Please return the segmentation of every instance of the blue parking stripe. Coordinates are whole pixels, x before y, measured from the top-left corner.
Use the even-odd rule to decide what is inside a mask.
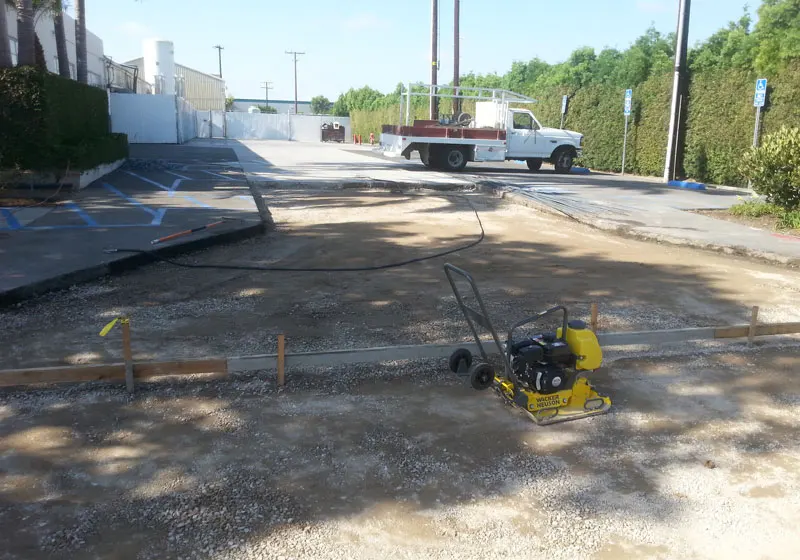
[[[3,207],[0,211],[8,225],[8,229],[13,230],[17,230],[21,228],[21,226],[15,216],[13,211]]]
[[[63,205],[79,215],[89,227],[94,227],[98,224],[81,208],[76,204],[72,202],[68,202]]]
[[[114,186],[107,183],[103,183],[104,188],[121,197],[130,203],[140,208],[152,216],[157,216],[158,212],[122,192]]]
[[[141,223],[137,224],[122,224],[100,225],[93,226],[85,225],[63,225],[41,226],[26,226],[18,228],[20,232],[33,231],[69,230],[103,229],[135,228],[138,227],[158,227],[160,224],[146,223]],[[10,230],[8,228],[0,227],[0,231]]]

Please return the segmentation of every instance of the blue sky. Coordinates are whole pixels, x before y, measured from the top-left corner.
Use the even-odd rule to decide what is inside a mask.
[[[401,81],[429,81],[430,0],[272,0],[86,0],[88,28],[104,40],[105,53],[120,62],[141,56],[143,39],[157,37],[174,41],[177,63],[211,73],[217,73],[217,44],[223,45],[223,73],[230,93],[237,97],[263,97],[260,83],[269,80],[275,85],[269,96],[274,99],[293,99],[293,66],[287,50],[305,51],[298,64],[299,97],[305,100],[322,93],[333,100],[346,89],[368,85],[387,92]],[[537,56],[549,62],[562,62],[573,49],[583,46],[625,48],[652,23],[663,33],[676,28],[678,0],[461,0],[461,72],[505,72],[514,60],[528,60]],[[692,0],[691,43],[701,40],[741,15],[745,0]],[[453,0],[440,0],[440,81],[452,79]],[[751,0],[753,12],[759,0]]]

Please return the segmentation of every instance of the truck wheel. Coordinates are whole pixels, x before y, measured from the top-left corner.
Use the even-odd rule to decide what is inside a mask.
[[[530,158],[526,160],[526,162],[528,167],[530,171],[539,171],[544,161],[540,158]]]
[[[568,148],[558,148],[554,154],[553,153],[552,162],[554,164],[556,173],[569,173],[572,167],[574,159],[574,154],[572,150]]]
[[[465,151],[460,147],[453,146],[449,147],[445,147],[440,153],[437,158],[443,169],[447,171],[461,171],[466,167],[467,161],[467,156]]]

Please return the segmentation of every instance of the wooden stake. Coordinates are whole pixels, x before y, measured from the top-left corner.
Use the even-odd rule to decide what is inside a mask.
[[[598,303],[591,303],[591,330],[596,333],[598,329]]]
[[[277,383],[278,387],[283,387],[285,384],[285,338],[283,334],[278,334],[277,367]]]
[[[129,320],[123,320],[122,325],[123,353],[125,368],[125,378],[127,390],[130,394],[134,393],[134,385],[133,362],[131,343],[131,336]]]
[[[758,322],[759,306],[753,306],[752,309],[750,325],[748,335],[748,344],[753,345],[756,334]]]

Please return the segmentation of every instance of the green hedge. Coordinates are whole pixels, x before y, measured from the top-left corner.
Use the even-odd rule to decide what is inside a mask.
[[[110,135],[107,94],[104,90],[86,85],[29,67],[0,69],[0,168],[16,167],[36,171],[62,170],[68,166],[73,170],[85,169],[127,157],[127,138],[123,135]]]
[[[746,183],[739,169],[742,157],[752,144],[755,112],[752,102],[756,75],[739,70],[729,69],[695,72],[690,81],[684,161],[684,173],[693,179],[714,184],[742,185]],[[624,128],[623,106],[624,90],[609,85],[589,85],[571,96],[565,127],[585,134],[584,156],[580,163],[597,170],[620,171]],[[644,175],[662,175],[664,166],[673,77],[671,73],[655,74],[635,89],[633,111],[630,122],[626,171]],[[775,132],[783,125],[800,127],[800,61],[769,79],[768,103],[763,116],[763,134]],[[559,127],[561,100],[566,90],[560,86],[529,93],[539,101],[530,107],[545,126]],[[374,111],[354,111],[352,115],[354,132],[366,135],[380,131],[381,124],[398,122],[399,107]],[[415,107],[416,118],[426,118],[428,107]],[[465,110],[474,109],[474,105],[465,104]]]

